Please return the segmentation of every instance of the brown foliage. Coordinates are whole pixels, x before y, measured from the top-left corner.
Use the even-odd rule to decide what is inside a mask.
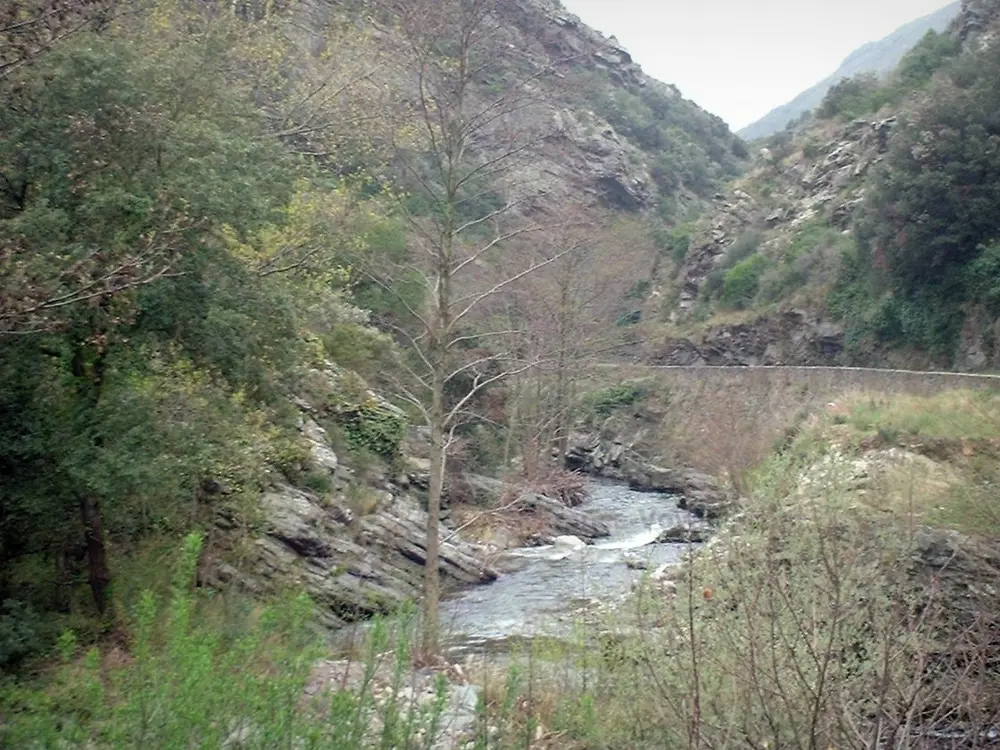
[[[7,0],[0,8],[0,79],[76,33],[88,28],[99,27],[108,21],[118,4],[115,0]]]

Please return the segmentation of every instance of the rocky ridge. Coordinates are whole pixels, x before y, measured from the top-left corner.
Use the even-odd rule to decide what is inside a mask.
[[[687,184],[679,175],[668,196],[663,185],[653,179],[652,170],[657,159],[683,145],[704,155],[721,177],[727,170],[740,170],[745,154],[741,143],[721,120],[683,97],[677,87],[649,77],[615,37],[606,37],[566,10],[558,0],[519,0],[502,5],[513,45],[531,51],[539,65],[555,72],[539,81],[556,136],[532,154],[532,163],[519,178],[537,184],[551,201],[558,204],[593,202],[629,212],[652,208],[663,198],[671,198],[681,205],[692,205],[707,196],[702,185]],[[672,122],[682,123],[682,138],[688,143],[645,141],[638,132]],[[712,154],[726,154],[722,162]]]
[[[851,232],[854,211],[863,201],[866,176],[885,156],[895,117],[829,125],[811,132],[808,138],[788,142],[778,147],[761,149],[749,173],[732,185],[728,192],[714,195],[711,212],[696,227],[685,259],[670,286],[675,289],[676,306],[670,317],[675,323],[684,325],[696,312],[709,277],[730,263],[728,253],[751,236],[760,237],[758,252],[767,257],[781,257],[799,233],[817,225],[829,226],[842,233]],[[647,363],[665,365],[749,366],[756,365],[838,365],[844,346],[843,328],[809,303],[791,303],[779,306],[776,311],[746,316],[745,322],[714,324],[710,320],[684,336],[671,335],[648,343],[642,356]],[[663,289],[660,296],[669,296],[669,290]]]
[[[772,148],[762,148],[748,174],[735,183],[728,194],[716,194],[709,216],[697,230],[679,274],[679,293],[678,308],[682,313],[694,308],[706,279],[742,235],[752,229],[769,232],[761,251],[779,252],[799,229],[813,221],[826,219],[840,231],[850,230],[854,210],[864,197],[864,177],[884,156],[896,117],[878,120],[859,119],[846,124],[828,124],[811,132],[807,137]]]

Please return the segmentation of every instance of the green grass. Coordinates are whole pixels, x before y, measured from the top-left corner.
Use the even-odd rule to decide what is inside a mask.
[[[903,436],[959,440],[988,440],[1000,438],[1000,393],[992,391],[952,391],[932,398],[904,397],[858,399],[852,404],[849,420],[853,428],[864,432],[875,431]]]
[[[149,590],[142,595],[120,639],[85,649],[71,630],[59,637],[56,665],[34,680],[0,681],[0,746],[24,748],[154,748],[185,750],[195,747],[286,748],[322,748],[352,750],[367,745],[384,748],[430,747],[438,731],[446,687],[443,677],[434,682],[430,700],[407,700],[404,688],[413,668],[409,620],[404,616],[394,628],[384,621],[374,621],[354,669],[355,679],[345,684],[323,685],[307,696],[306,689],[325,650],[311,627],[312,605],[306,597],[292,593],[228,629],[204,616],[203,592],[194,589],[194,572],[201,549],[201,539],[194,534],[185,539],[169,597],[163,602]]]

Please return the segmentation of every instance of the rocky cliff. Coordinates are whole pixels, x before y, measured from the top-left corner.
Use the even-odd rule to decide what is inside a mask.
[[[523,0],[509,4],[511,24],[521,36],[521,42],[558,70],[558,76],[543,81],[562,135],[549,150],[542,152],[538,172],[548,176],[552,189],[597,197],[610,206],[631,210],[653,207],[665,200],[685,207],[710,194],[715,183],[742,170],[747,154],[741,141],[732,134],[722,120],[687,100],[675,86],[650,78],[614,38],[607,38],[564,10],[558,0]]]

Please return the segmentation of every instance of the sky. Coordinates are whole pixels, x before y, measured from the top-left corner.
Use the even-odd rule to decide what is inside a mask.
[[[590,26],[616,38],[650,76],[676,85],[685,97],[726,120],[734,130],[742,128],[834,72],[845,57],[863,44],[885,37],[904,24],[948,5],[950,0],[716,0],[563,0],[564,6]]]

